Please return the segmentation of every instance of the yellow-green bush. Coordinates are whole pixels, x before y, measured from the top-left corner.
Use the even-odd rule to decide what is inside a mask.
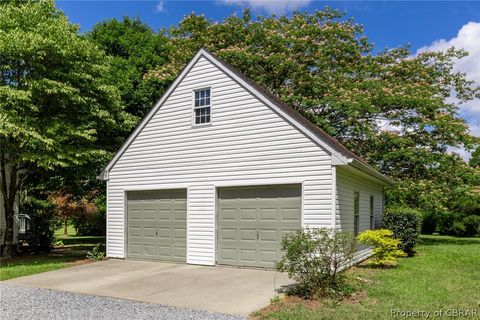
[[[370,265],[379,266],[395,266],[397,263],[396,258],[406,256],[406,253],[399,249],[400,244],[401,246],[401,240],[393,238],[393,231],[386,229],[378,229],[376,230],[368,230],[359,234],[357,239],[361,243],[369,245],[373,247],[373,259],[369,263]]]

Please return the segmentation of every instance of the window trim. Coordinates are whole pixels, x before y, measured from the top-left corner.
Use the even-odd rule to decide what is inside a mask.
[[[354,236],[358,235],[360,231],[360,194],[358,191],[354,191],[353,196],[353,230]]]
[[[369,209],[370,219],[370,229],[373,230],[375,229],[375,199],[374,195],[370,195]]]
[[[192,108],[191,115],[192,119],[191,126],[194,127],[198,127],[211,126],[213,121],[212,116],[213,95],[213,91],[211,86],[207,87],[205,87],[194,89],[192,91]],[[195,106],[195,93],[200,91],[204,91],[209,89],[210,93],[210,103],[209,105],[199,106]],[[210,121],[205,123],[196,123],[196,119],[195,110],[197,109],[204,108],[209,106],[210,110]]]

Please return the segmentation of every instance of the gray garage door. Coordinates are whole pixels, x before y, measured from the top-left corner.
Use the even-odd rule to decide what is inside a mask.
[[[237,187],[218,188],[218,249],[217,262],[220,264],[262,267],[273,267],[275,261],[281,258],[281,242],[282,236],[301,227],[301,185],[278,185],[272,186]]]
[[[186,260],[186,189],[180,189],[178,190],[136,191],[127,193],[127,215],[128,219],[127,242],[127,257],[132,258],[185,262]]]

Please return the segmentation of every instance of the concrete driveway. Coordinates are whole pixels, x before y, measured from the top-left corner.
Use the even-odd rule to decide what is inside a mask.
[[[185,308],[232,314],[248,314],[269,304],[269,299],[276,294],[275,290],[292,282],[287,277],[274,271],[225,267],[213,267],[157,262],[110,259],[106,261],[77,266],[9,280],[4,282],[25,286],[60,290],[112,297]]]

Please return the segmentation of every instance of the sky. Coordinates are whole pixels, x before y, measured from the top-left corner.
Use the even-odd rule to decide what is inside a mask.
[[[444,50],[453,45],[458,48],[463,48],[469,52],[469,56],[456,63],[455,70],[466,73],[468,79],[480,84],[480,1],[336,1],[292,0],[201,0],[193,1],[175,0],[127,1],[57,0],[57,7],[65,12],[71,22],[79,24],[82,32],[88,32],[97,23],[103,20],[114,18],[120,19],[124,16],[139,17],[155,30],[175,25],[191,12],[202,14],[214,21],[220,21],[232,14],[240,15],[245,7],[249,7],[254,15],[284,14],[289,15],[295,10],[311,12],[326,6],[344,11],[358,23],[364,25],[364,33],[375,46],[376,52],[386,49],[410,44],[413,54],[428,50]],[[480,137],[480,99],[461,106],[460,114],[468,121],[472,134]],[[469,154],[461,150],[455,150],[467,159]]]

